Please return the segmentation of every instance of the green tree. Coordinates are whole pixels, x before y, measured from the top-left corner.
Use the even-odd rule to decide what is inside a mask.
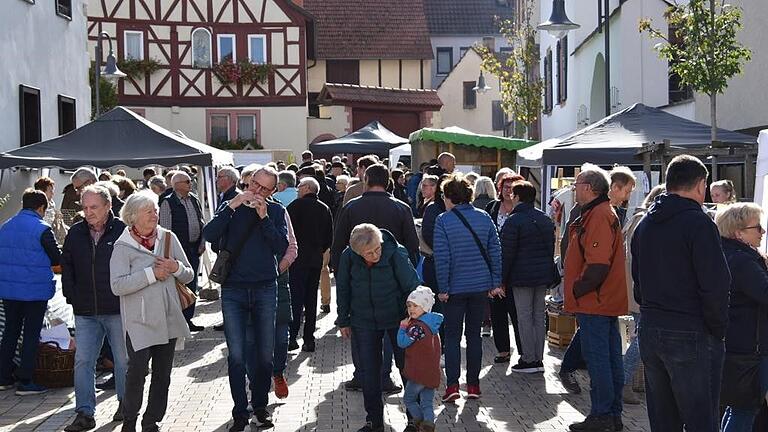
[[[100,113],[103,114],[118,105],[118,100],[116,87],[108,80],[103,77],[100,77],[99,98],[100,96]],[[96,108],[94,84],[95,83],[94,70],[94,64],[92,61],[89,71],[89,81],[91,88],[91,119],[95,119]]]
[[[538,46],[535,41],[536,31],[531,24],[532,8],[528,6],[520,17],[519,26],[512,20],[497,20],[500,31],[512,49],[511,53],[506,57],[501,57],[484,46],[480,45],[475,47],[482,59],[482,69],[499,78],[502,109],[509,115],[524,125],[526,138],[530,137],[530,129],[541,113],[542,105],[543,79],[537,77],[536,70],[538,66],[539,55]]]
[[[652,21],[646,18],[640,21],[639,30],[647,33],[653,38],[662,40],[655,47],[660,57],[668,61],[671,72],[679,75],[682,84],[690,86],[693,90],[708,95],[710,99],[711,137],[713,142],[717,140],[717,95],[724,93],[728,86],[728,80],[742,71],[743,65],[751,59],[751,51],[740,43],[737,38],[737,33],[743,26],[741,22],[742,12],[740,8],[713,0],[689,0],[688,4],[675,4],[667,9],[665,16],[670,32],[674,32],[681,43],[671,43],[668,34],[654,27]]]

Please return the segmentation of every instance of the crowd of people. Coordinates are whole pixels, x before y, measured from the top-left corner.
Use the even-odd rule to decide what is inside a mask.
[[[708,169],[696,158],[678,155],[667,167],[665,184],[652,188],[642,204],[630,215],[626,207],[637,182],[630,168],[616,166],[610,171],[585,163],[571,185],[574,202],[562,234],[559,267],[555,255],[557,228],[548,214],[536,207],[537,187],[507,167],[493,178],[456,172],[456,157],[448,152],[410,172],[401,164],[392,170],[375,155],[360,156],[350,168],[345,156],[320,161],[306,151],[300,164],[275,163],[218,169],[213,217],[206,221],[203,202],[194,193],[197,173],[186,167],[160,174],[148,167],[138,185],[124,175],[79,168],[71,177],[60,211],[53,205],[54,181],[44,176],[22,195],[22,210],[0,227],[0,293],[7,321],[0,345],[0,390],[16,389],[18,396],[47,391],[31,379],[46,303],[55,293],[53,266],[61,265],[61,291],[75,314],[75,419],[66,432],[95,429],[95,370],[100,357],[113,363],[113,383],[120,405],[112,420],[122,422],[122,431],[157,431],[165,413],[175,350],[203,327],[193,323],[195,304],[186,293],[195,293],[201,257],[209,247],[217,256],[209,277],[221,284],[222,323],[214,327],[224,332],[227,346],[227,370],[233,405],[230,431],[272,427],[275,421],[268,409],[269,392],[282,399],[290,394],[285,374],[289,350],[314,351],[318,301],[321,314],[331,312],[331,273],[336,280],[336,327],[351,344],[354,377],[343,385],[348,391],[362,391],[367,419],[358,432],[384,431],[383,395],[403,392],[409,431],[435,431],[435,393],[445,372],[444,403],[481,397],[482,336],[494,336],[496,364],[511,362],[510,322],[519,359],[510,371],[525,374],[544,373],[545,295],[561,287],[565,312],[575,315],[578,326],[557,374],[567,392],[582,392],[574,371],[586,368],[590,381],[591,409],[584,421],[570,425],[572,431],[621,431],[623,403],[640,403],[630,384],[641,361],[644,366],[648,415],[652,430],[749,431],[768,390],[768,361],[759,348],[768,340],[768,267],[758,248],[765,232],[759,205],[737,202],[733,182],[719,181],[707,188]],[[618,317],[631,315],[637,334],[623,356]],[[147,407],[139,420],[150,360],[152,365]],[[708,192],[720,205],[715,211],[702,207]],[[462,380],[461,338],[466,339],[466,373]],[[399,370],[404,389],[391,380],[392,361]],[[21,363],[12,363],[22,331]]]

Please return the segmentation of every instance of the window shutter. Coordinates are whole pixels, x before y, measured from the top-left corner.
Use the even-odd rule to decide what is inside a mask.
[[[497,131],[504,130],[505,120],[505,114],[502,108],[501,101],[499,100],[493,100],[492,103],[492,130]]]

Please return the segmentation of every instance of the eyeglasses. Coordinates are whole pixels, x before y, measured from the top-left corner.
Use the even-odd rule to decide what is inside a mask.
[[[761,233],[765,233],[766,231],[766,229],[761,226],[763,225],[761,225],[757,224],[759,225],[749,226],[744,228],[743,230],[756,229]]]
[[[254,179],[253,179],[249,182],[251,187],[254,187],[256,192],[263,190],[263,191],[270,192],[274,191],[274,188],[269,188],[259,183]]]
[[[191,182],[190,180],[186,179],[185,180],[181,180],[176,182],[177,183],[185,183],[190,184]]]
[[[378,246],[370,250],[363,252],[362,256],[367,257],[372,257],[374,258],[380,255],[382,249],[381,245],[378,245]]]
[[[571,189],[574,190],[575,190],[577,185],[590,185],[590,183],[584,182],[576,182],[571,184]]]

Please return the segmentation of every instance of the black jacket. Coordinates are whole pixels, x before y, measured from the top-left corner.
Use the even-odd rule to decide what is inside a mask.
[[[728,315],[729,320],[726,341],[726,351],[734,353],[751,353],[755,351],[758,320],[760,324],[760,350],[763,355],[768,355],[768,269],[765,262],[759,253],[747,245],[737,240],[722,238],[723,249],[732,277]]]
[[[728,318],[728,300],[731,277],[721,245],[719,233],[714,223],[697,202],[674,194],[661,194],[655,201],[635,231],[631,246],[635,300],[641,305],[642,327],[682,331],[693,331],[706,332],[719,339],[724,337]]]
[[[321,202],[315,194],[309,194],[293,201],[287,208],[291,221],[298,246],[298,255],[292,266],[298,267],[321,268],[322,264],[324,251],[330,248],[333,238],[333,224],[331,212],[327,205]]]
[[[74,314],[85,316],[120,314],[119,298],[112,293],[110,282],[110,261],[114,243],[124,231],[126,225],[110,213],[104,233],[95,247],[86,221],[79,222],[71,226],[64,243],[61,262],[62,268],[62,289],[68,303],[72,305]]]
[[[360,223],[370,223],[382,229],[386,229],[392,233],[399,244],[405,247],[414,265],[418,262],[419,250],[419,242],[410,207],[386,192],[365,192],[362,196],[352,200],[340,211],[336,226],[333,244],[331,251],[331,266],[336,270],[343,250],[347,247],[352,229]]]
[[[502,284],[508,288],[515,287],[525,287],[548,286],[552,284],[555,279],[553,272],[554,264],[554,225],[550,218],[531,203],[520,203],[513,210],[503,227],[500,236],[502,251]]]

